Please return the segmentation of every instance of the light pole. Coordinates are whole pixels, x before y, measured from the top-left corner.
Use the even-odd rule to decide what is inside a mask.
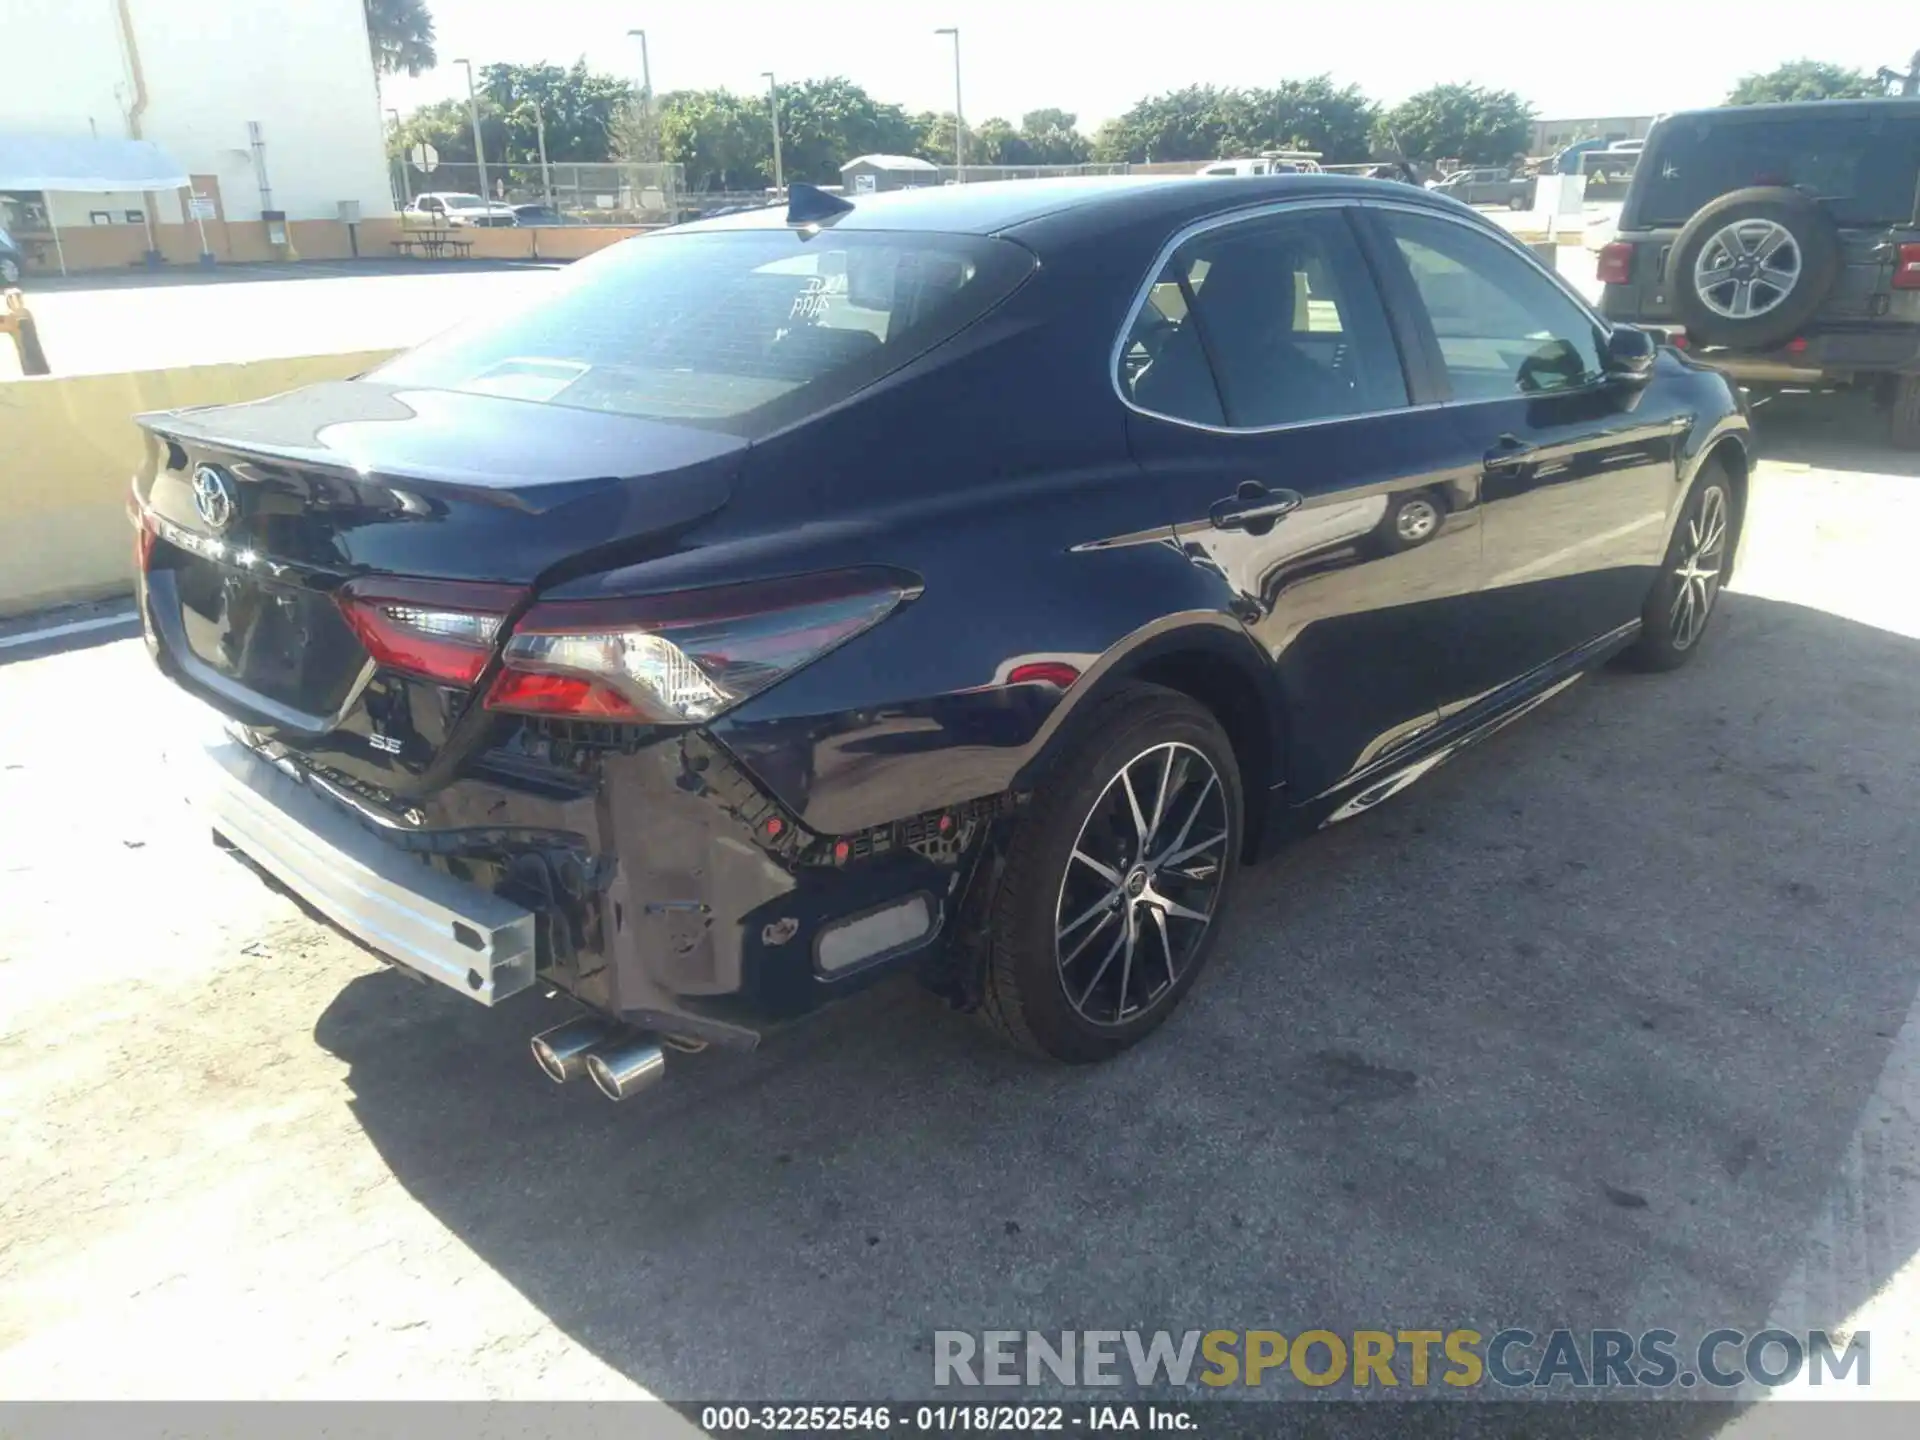
[[[777,87],[773,71],[761,72],[768,83],[768,101],[772,130],[775,190],[777,194],[784,190],[782,146],[780,130]]]
[[[469,95],[470,118],[475,146],[481,198],[490,205],[492,200],[487,173],[472,65],[468,59],[455,59],[454,64],[465,68]]]
[[[646,154],[644,158],[650,162],[658,159],[656,135],[654,125],[653,98],[650,75],[650,66],[647,37],[644,29],[629,29],[628,35],[639,39],[642,74],[642,109],[644,118]]]
[[[554,201],[548,161],[544,127],[544,116],[542,108],[537,100],[534,104],[536,117],[537,133],[542,182],[543,198],[549,209],[553,208]]]
[[[934,34],[952,36],[954,56],[955,100],[956,179],[958,183],[965,183],[966,175],[965,142],[965,131],[962,107],[961,86],[960,36],[958,27],[937,28]]]

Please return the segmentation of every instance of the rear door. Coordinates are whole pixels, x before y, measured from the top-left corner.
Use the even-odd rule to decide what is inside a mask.
[[[1289,781],[1297,801],[1308,800],[1387,759],[1435,725],[1442,703],[1456,695],[1462,606],[1470,602],[1479,578],[1478,460],[1457,442],[1440,410],[1419,406],[1349,213],[1339,206],[1295,206],[1198,228],[1174,249],[1140,307],[1122,351],[1121,383],[1134,455],[1165,495],[1178,542],[1193,563],[1222,577],[1235,612],[1275,666],[1289,733]]]
[[[1477,610],[1472,662],[1480,688],[1492,688],[1554,660],[1637,617],[1667,543],[1667,517],[1676,498],[1678,443],[1690,419],[1670,404],[1658,382],[1630,386],[1603,373],[1601,322],[1517,247],[1479,226],[1440,214],[1383,207],[1369,211],[1390,243],[1384,248],[1426,329],[1425,341],[1451,401],[1446,412],[1461,442],[1481,456],[1487,586]]]

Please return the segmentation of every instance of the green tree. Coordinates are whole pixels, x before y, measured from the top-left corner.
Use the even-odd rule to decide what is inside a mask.
[[[1242,138],[1253,130],[1246,95],[1238,90],[1222,90],[1212,86],[1193,86],[1145,99],[1102,128],[1094,148],[1094,158],[1106,162],[1182,161],[1211,159],[1243,150]]]
[[[1036,163],[1033,149],[1011,123],[1001,117],[992,117],[982,123],[968,139],[967,157],[969,164],[988,165],[1015,165]]]
[[[914,122],[899,105],[876,102],[862,87],[842,77],[829,77],[780,88],[781,129],[785,178],[823,184],[839,184],[841,164],[864,153],[911,154],[921,136]]]
[[[463,100],[448,99],[415,109],[389,137],[389,153],[400,156],[417,143],[428,143],[438,152],[442,162],[450,164],[471,164],[475,158],[467,103]],[[425,185],[431,189],[431,176],[424,181],[416,177],[415,188]],[[486,108],[483,102],[483,121]]]
[[[913,115],[909,121],[914,133],[914,143],[909,153],[939,165],[950,166],[955,164],[955,118],[952,112],[928,112]],[[976,132],[972,126],[965,126],[968,158],[977,161],[979,148]]]
[[[433,19],[423,0],[363,0],[376,74],[404,73],[415,77],[436,66],[437,60]]]
[[[663,157],[683,165],[687,186],[694,191],[752,190],[772,183],[772,131],[766,102],[758,96],[744,96],[723,89],[673,92],[657,98]]]
[[[1866,98],[1884,95],[1887,88],[1879,79],[1863,71],[1810,59],[1801,59],[1783,64],[1771,71],[1742,77],[1725,103],[1733,105],[1779,102]]]
[[[624,80],[588,71],[583,58],[567,69],[551,64],[528,65],[492,64],[482,70],[481,79],[486,105],[482,127],[490,158],[510,163],[536,163],[539,157],[539,126],[544,122],[548,159],[557,162],[603,162],[613,157],[611,139],[617,116],[636,103],[635,88]]]
[[[1328,75],[1285,81],[1271,89],[1248,91],[1244,103],[1248,126],[1248,150],[1299,149],[1319,153],[1325,163],[1341,164],[1365,161],[1371,153],[1371,138],[1379,110],[1356,86],[1336,87]]]
[[[1018,134],[1032,158],[1019,163],[1062,165],[1086,163],[1091,157],[1091,142],[1077,129],[1077,115],[1058,108],[1042,108],[1022,114]]]
[[[1375,128],[1375,144],[1385,153],[1404,153],[1405,158],[1419,160],[1455,158],[1474,164],[1501,164],[1524,152],[1530,135],[1533,108],[1512,92],[1451,83],[1420,92],[1384,114]]]

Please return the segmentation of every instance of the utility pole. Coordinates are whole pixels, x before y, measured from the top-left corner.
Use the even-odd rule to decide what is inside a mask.
[[[650,64],[647,37],[644,29],[629,29],[628,35],[639,39],[642,76],[641,98],[645,141],[645,161],[654,162],[659,159],[650,74]]]
[[[490,205],[493,198],[489,187],[472,65],[468,59],[457,59],[452,63],[465,68],[469,95],[470,118],[475,147],[481,198]]]
[[[554,204],[545,136],[543,110],[537,100],[534,105],[536,117],[538,148],[541,169],[543,200],[551,210]]]
[[[955,103],[956,181],[964,185],[966,179],[965,130],[962,106],[961,82],[960,35],[958,27],[944,27],[937,29],[934,34],[952,36],[954,56]]]
[[[774,178],[776,194],[785,190],[784,183],[777,83],[772,71],[762,73],[768,84],[768,99],[773,141]]]

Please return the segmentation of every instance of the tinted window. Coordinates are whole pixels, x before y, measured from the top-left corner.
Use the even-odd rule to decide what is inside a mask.
[[[1184,420],[1246,428],[1302,422],[1393,408],[1408,402],[1403,375],[1387,322],[1349,225],[1341,212],[1322,211],[1268,217],[1203,232],[1181,246],[1160,273],[1129,334],[1121,359],[1121,386],[1142,409]]]
[[[701,424],[746,435],[778,415],[837,400],[946,338],[1007,295],[1032,268],[1030,253],[1010,243],[981,237],[915,233],[803,233],[783,229],[656,236],[623,242],[573,266],[535,305],[456,330],[372,372],[374,379]]]
[[[1504,243],[1448,221],[1400,212],[1381,212],[1428,312],[1455,399],[1478,400],[1567,389],[1594,382],[1601,375],[1600,338],[1592,317],[1527,260]]]
[[[1771,119],[1684,117],[1664,125],[1649,164],[1640,167],[1637,223],[1649,226],[1680,226],[1705,204],[1727,192],[1752,186],[1793,186],[1823,200],[1842,225],[1912,221],[1920,175],[1920,116],[1859,118],[1801,115]]]

